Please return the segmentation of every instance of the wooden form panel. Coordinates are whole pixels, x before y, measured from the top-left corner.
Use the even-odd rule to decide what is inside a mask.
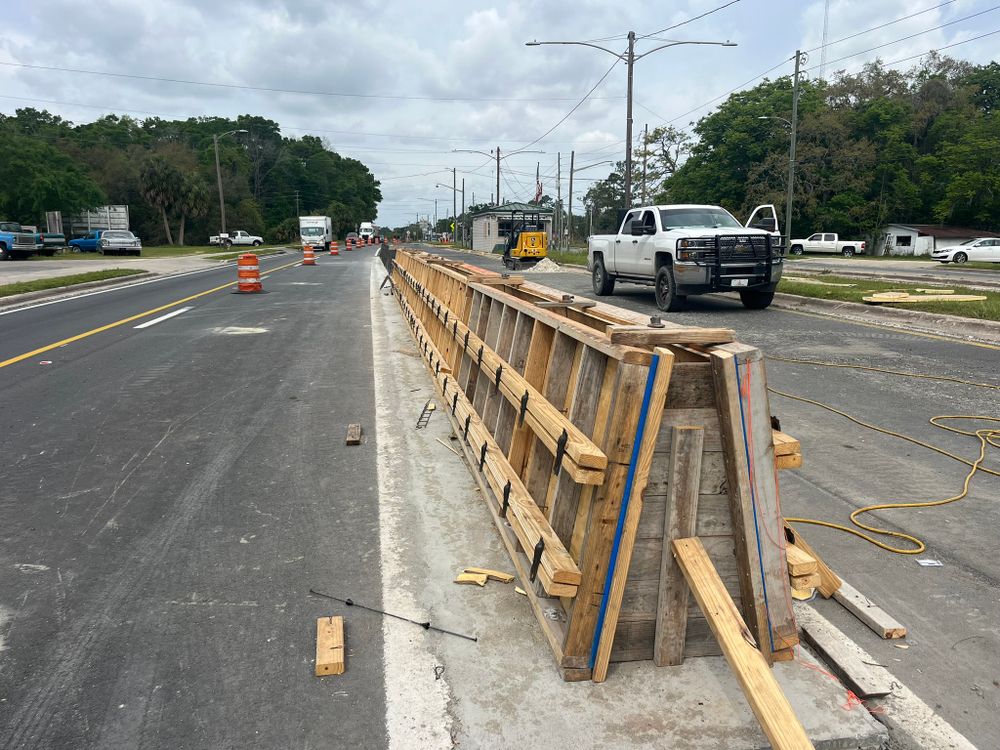
[[[669,553],[670,538],[698,533],[724,585],[737,603],[745,598],[742,581],[749,564],[738,544],[730,487],[729,427],[717,402],[720,389],[709,353],[726,348],[709,344],[733,339],[731,330],[692,329],[670,323],[649,333],[646,317],[604,304],[566,300],[559,292],[515,278],[505,278],[468,265],[400,251],[393,269],[394,287],[462,446],[565,678],[578,679],[605,677],[608,661],[652,658],[657,641],[683,657],[719,652],[707,621],[693,602],[666,608],[659,605],[677,594],[678,570]],[[672,342],[658,353],[670,362],[658,402],[644,414],[655,428],[646,433],[641,450],[634,449],[655,342]],[[701,436],[700,466],[673,458],[674,435],[694,425]],[[678,494],[693,495],[697,508],[685,522],[671,517],[681,510]],[[528,580],[536,539],[545,541],[534,587]],[[775,440],[788,458],[795,459],[794,440],[768,439],[773,461]],[[508,496],[507,520],[500,518],[504,490]],[[612,563],[612,546],[625,551]],[[633,490],[624,503],[631,472]],[[679,639],[675,631],[680,621],[685,631]],[[561,452],[561,471],[552,471]]]

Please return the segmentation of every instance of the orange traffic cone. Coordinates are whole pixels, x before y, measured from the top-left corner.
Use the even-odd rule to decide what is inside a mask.
[[[312,246],[306,245],[303,250],[303,255],[302,266],[310,265],[312,266],[316,265],[315,253]]]
[[[237,293],[259,293],[263,291],[260,278],[258,258],[255,254],[247,253],[239,256],[237,266],[238,272]]]
[[[340,254],[339,249],[339,240],[332,240],[330,246],[329,255],[336,256]]]

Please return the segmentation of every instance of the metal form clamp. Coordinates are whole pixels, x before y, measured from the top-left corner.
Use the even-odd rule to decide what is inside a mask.
[[[531,566],[529,574],[529,580],[534,583],[537,573],[538,567],[539,567],[544,549],[544,539],[540,538],[534,548]]]
[[[568,433],[565,428],[557,442],[553,471],[554,476],[560,474],[562,462],[565,455],[567,442],[568,442]]]

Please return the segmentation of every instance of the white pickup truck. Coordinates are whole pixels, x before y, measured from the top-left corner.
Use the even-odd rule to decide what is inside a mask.
[[[235,246],[252,246],[257,247],[263,245],[263,237],[252,235],[241,229],[231,233],[223,233],[219,235],[209,237],[209,245],[220,245],[226,247]]]
[[[863,241],[841,241],[837,233],[815,233],[805,239],[793,239],[789,245],[789,252],[793,255],[801,255],[805,252],[828,253],[841,254],[845,257],[851,257],[856,254],[863,253],[867,244]]]
[[[591,272],[594,292],[601,297],[612,294],[617,280],[654,286],[656,306],[663,311],[676,311],[682,306],[686,296],[714,292],[739,292],[743,306],[752,309],[763,309],[771,304],[782,271],[783,251],[781,236],[777,233],[777,216],[773,205],[758,206],[745,226],[722,207],[709,205],[675,204],[632,209],[626,214],[617,234],[590,236],[588,246],[588,268]]]

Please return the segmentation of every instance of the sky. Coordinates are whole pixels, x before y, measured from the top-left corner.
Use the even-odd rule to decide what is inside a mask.
[[[0,7],[0,112],[26,107],[45,109],[80,124],[110,113],[177,118],[255,114],[277,121],[287,136],[317,135],[336,151],[364,162],[381,182],[382,198],[377,223],[393,228],[421,217],[451,216],[453,168],[458,189],[465,180],[465,204],[488,202],[497,190],[493,148],[501,149],[501,200],[531,200],[538,168],[545,193],[568,200],[570,152],[575,151],[574,210],[581,214],[582,196],[593,180],[607,176],[611,161],[624,159],[626,68],[614,55],[625,51],[627,31],[637,32],[636,55],[672,41],[736,42],[737,47],[681,45],[661,49],[634,64],[634,128],[670,124],[687,129],[730,92],[791,73],[796,49],[808,50],[806,76],[820,76],[823,0],[679,0],[663,2],[577,0],[573,3],[397,1],[273,0],[4,0]],[[876,57],[904,70],[932,49],[982,65],[995,59],[1000,37],[1000,3],[983,0],[830,0],[826,72],[855,71]],[[612,52],[576,45],[524,46],[530,41],[588,41]],[[97,72],[101,75],[23,66],[45,66]]]

